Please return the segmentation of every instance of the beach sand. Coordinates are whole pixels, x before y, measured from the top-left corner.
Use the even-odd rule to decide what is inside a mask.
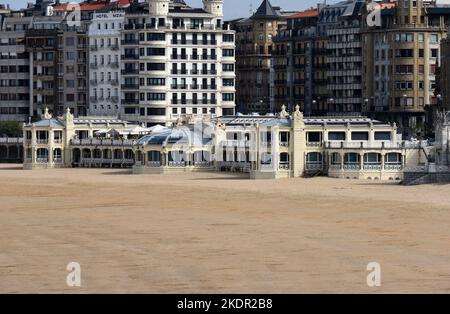
[[[252,293],[341,292],[437,292],[450,293],[450,185],[430,185],[407,187],[384,182],[333,179],[325,177],[253,181],[222,173],[189,173],[165,175],[130,175],[127,169],[62,169],[27,171],[20,169],[21,165],[0,165],[0,292],[65,293],[93,292]],[[368,262],[378,262],[381,266],[381,287],[368,287],[366,282]],[[81,265],[81,287],[67,287],[67,264],[73,261]]]

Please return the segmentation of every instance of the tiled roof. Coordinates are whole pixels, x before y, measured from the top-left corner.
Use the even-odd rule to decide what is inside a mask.
[[[80,6],[80,10],[83,11],[95,11],[104,9],[107,6],[103,3],[96,3],[94,4],[81,4]],[[58,5],[53,7],[54,10],[57,11],[64,11],[73,10],[72,8],[68,8],[69,4],[61,4],[63,5]]]
[[[300,12],[294,14],[289,16],[288,19],[306,18],[311,17],[317,17],[318,15],[318,9],[310,8],[312,9],[310,9]]]

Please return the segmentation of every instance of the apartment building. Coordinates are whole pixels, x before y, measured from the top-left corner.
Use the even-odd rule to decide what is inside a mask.
[[[32,108],[29,101],[30,93],[30,83],[29,56],[25,49],[25,32],[30,26],[32,21],[32,17],[26,17],[22,12],[10,12],[5,10],[1,18],[0,31],[0,121],[20,121],[24,122],[28,120],[28,117],[32,115]]]
[[[441,55],[440,42],[447,37],[446,30],[450,21],[450,8],[434,3],[436,1],[406,0],[396,2],[394,7],[382,8],[381,13],[381,25],[374,27],[366,27],[363,34],[364,80],[364,97],[368,100],[367,110],[374,117],[388,121],[396,121],[404,136],[414,136],[423,137],[432,132],[432,121],[427,113],[438,104],[438,95],[435,95],[437,70],[440,66]]]
[[[171,124],[181,118],[189,116],[216,116],[234,114],[235,102],[235,34],[223,22],[223,0],[203,0],[203,8],[192,8],[183,1],[149,0],[148,4],[133,4],[127,12],[121,42],[122,59],[121,76],[121,87],[123,112],[121,117],[129,121],[145,123],[149,126],[157,124]]]
[[[305,113],[305,115],[318,114],[323,113],[328,95],[327,84],[327,65],[326,61],[327,53],[326,47],[327,37],[318,32],[317,24],[319,15],[319,8],[312,8],[287,17],[288,25],[286,30],[282,30],[273,38],[274,45],[272,66],[274,70],[273,91],[274,95],[271,106],[275,110],[279,110],[284,104],[288,108],[294,108],[297,104]]]
[[[339,12],[335,27],[327,29],[327,38],[328,36],[327,48],[329,53],[327,58],[328,70],[327,74],[328,82],[328,89],[330,92],[330,96],[328,100],[328,112],[331,113],[361,114],[363,105],[362,90],[362,38],[361,34],[362,26],[362,10],[365,6],[365,1],[361,0],[352,0],[338,3],[330,6],[324,10],[325,15],[329,10]]]
[[[30,82],[30,105],[33,109],[32,116],[39,116],[46,107],[56,115],[63,114],[68,107],[76,116],[86,115],[87,103],[87,81],[88,75],[87,66],[88,50],[86,30],[86,24],[75,26],[68,25],[62,16],[42,16],[34,17],[32,25],[26,32],[26,48],[30,56],[30,71],[33,75]]]
[[[113,12],[99,13],[94,14],[88,33],[89,41],[89,96],[89,115],[118,116],[121,112],[120,104],[121,88],[121,75],[120,71],[121,57],[121,31],[123,27],[125,16],[124,11],[117,11]]]
[[[294,12],[282,12],[279,7],[274,7],[268,0],[264,0],[253,15],[247,18],[231,21],[232,27],[236,32],[236,43],[237,67],[236,71],[237,79],[237,102],[238,110],[246,113],[257,112],[265,114],[272,111],[270,105],[273,94],[270,86],[271,78],[275,79],[271,74],[271,60],[274,47],[273,39],[281,29],[285,28],[287,24],[287,17]]]

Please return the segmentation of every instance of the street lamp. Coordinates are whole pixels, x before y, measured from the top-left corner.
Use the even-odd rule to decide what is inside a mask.
[[[334,101],[334,99],[333,98],[329,98],[328,101],[329,104],[333,105]]]

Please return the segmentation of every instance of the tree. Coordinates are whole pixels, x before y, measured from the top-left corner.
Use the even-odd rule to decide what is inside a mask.
[[[14,121],[0,121],[0,136],[7,137],[22,137],[22,127],[21,123]]]

